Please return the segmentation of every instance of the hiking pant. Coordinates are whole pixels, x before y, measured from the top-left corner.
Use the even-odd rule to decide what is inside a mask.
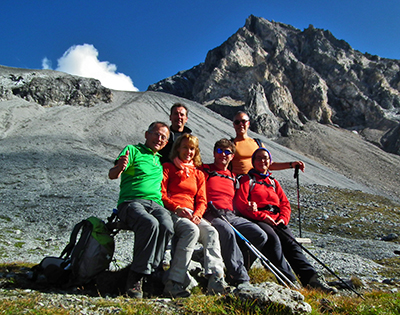
[[[182,218],[174,214],[172,216],[174,223],[175,236],[176,240],[170,267],[168,279],[183,284],[185,281],[187,271],[197,242],[199,242],[203,245],[204,257],[204,270],[205,275],[217,274],[222,277],[224,274],[224,266],[221,254],[221,250],[219,242],[217,230],[210,225],[210,223],[205,220],[203,218],[198,226],[186,218]]]
[[[162,261],[166,247],[174,232],[173,227],[173,222],[169,211],[157,203],[153,201],[141,199],[135,199],[123,203],[118,206],[118,216],[123,223],[127,225],[129,229],[135,232],[134,238],[133,261],[131,266],[131,270],[141,274],[150,274],[159,266]]]
[[[221,218],[215,217],[211,214],[206,212],[205,218],[209,219],[211,223],[216,229],[218,231],[221,248],[222,257],[227,270],[226,275],[226,280],[233,285],[237,285],[250,279],[247,272],[243,255],[237,241],[238,237],[236,233],[228,223]],[[257,248],[262,248],[267,241],[267,235],[258,225],[242,217],[237,216],[233,211],[227,210],[219,210],[219,213],[225,217],[230,224],[234,227]]]
[[[295,238],[292,233],[292,232],[288,226],[283,233],[279,228],[275,229],[267,223],[261,222],[256,222],[268,235],[268,241],[263,251],[263,253],[275,266],[286,275],[290,281],[295,281],[295,277],[289,268],[291,267],[299,279],[303,286],[307,285],[310,278],[317,272],[307,259],[303,253],[301,247],[295,242],[292,240]],[[287,235],[285,233],[289,234],[293,239],[292,239]],[[289,267],[287,263],[288,261],[290,265]],[[285,261],[286,257],[287,262]]]

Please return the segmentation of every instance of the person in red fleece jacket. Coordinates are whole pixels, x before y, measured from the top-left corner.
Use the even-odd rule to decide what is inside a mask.
[[[277,180],[272,178],[269,169],[272,160],[270,152],[266,149],[260,146],[252,155],[252,162],[253,168],[244,176],[240,180],[240,186],[235,195],[234,203],[238,211],[244,216],[256,222],[268,235],[268,240],[263,252],[266,257],[291,280],[295,281],[295,277],[288,267],[282,268],[285,264],[285,258],[289,263],[293,270],[299,278],[303,286],[308,286],[319,289],[331,293],[337,293],[336,289],[327,285],[320,277],[304,255],[300,246],[293,240],[295,239],[288,225],[290,218],[291,211],[290,204],[282,188]],[[284,231],[278,226],[283,225],[286,227]]]
[[[172,212],[175,233],[174,237],[176,241],[168,277],[164,290],[164,295],[175,297],[186,297],[191,294],[184,286],[187,271],[197,241],[203,244],[204,252],[204,272],[208,282],[208,292],[212,294],[219,293],[225,293],[227,286],[224,279],[224,264],[222,259],[217,230],[202,218],[207,206],[205,179],[203,172],[196,168],[201,165],[201,161],[198,138],[189,134],[184,134],[174,142],[170,157],[171,162],[163,163],[162,198],[165,207]]]

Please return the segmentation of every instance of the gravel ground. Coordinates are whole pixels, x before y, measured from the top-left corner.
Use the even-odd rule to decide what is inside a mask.
[[[113,160],[125,145],[142,141],[144,131],[152,120],[167,120],[168,109],[178,98],[160,93],[115,93],[113,103],[90,108],[63,106],[45,108],[36,104],[14,99],[0,102],[0,263],[23,261],[38,264],[44,256],[59,255],[66,244],[73,226],[81,220],[93,215],[105,220],[115,206],[119,189],[119,182],[107,179],[108,169],[112,166]],[[388,289],[398,289],[399,264],[397,260],[397,276],[391,275],[382,259],[397,259],[393,252],[400,249],[399,237],[389,242],[381,239],[391,234],[400,235],[400,208],[399,204],[400,188],[400,157],[388,154],[365,142],[355,133],[337,130],[332,127],[311,125],[282,142],[292,151],[268,138],[260,137],[271,150],[275,161],[287,161],[301,159],[306,162],[306,172],[300,175],[303,237],[309,237],[313,242],[305,247],[340,276],[346,278],[356,276],[362,280],[393,283]],[[230,122],[195,103],[188,102],[191,109],[189,125],[200,139],[203,158],[206,163],[211,161],[211,150],[215,140],[232,135],[233,130]],[[275,176],[280,181],[293,205],[293,213],[291,223],[295,235],[299,235],[298,229],[296,188],[292,170],[276,172]],[[128,265],[132,257],[132,232],[120,232],[116,238],[116,258],[120,266]],[[75,299],[79,299],[83,314],[91,314],[90,301],[81,296],[57,296],[50,298],[61,305],[73,305]],[[330,280],[334,280],[322,266],[310,257],[310,261]],[[348,190],[362,194],[361,200],[347,194]],[[372,196],[383,196],[389,198],[376,200]],[[330,190],[333,186],[339,193]]]

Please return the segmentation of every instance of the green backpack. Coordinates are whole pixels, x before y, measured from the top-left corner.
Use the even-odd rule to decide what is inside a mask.
[[[100,219],[93,216],[76,224],[71,234],[69,243],[66,246],[59,257],[45,257],[40,264],[33,268],[35,280],[40,276],[44,277],[46,283],[64,286],[83,285],[89,282],[93,279],[101,272],[109,268],[110,263],[113,257],[115,247],[113,235],[104,222]],[[76,242],[79,232],[81,232],[78,242]]]

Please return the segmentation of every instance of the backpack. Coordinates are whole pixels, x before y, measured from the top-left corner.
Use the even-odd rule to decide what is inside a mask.
[[[276,192],[276,184],[274,178],[270,176],[269,178],[271,182],[271,184],[267,184],[266,182],[262,181],[257,181],[254,176],[253,174],[248,173],[249,181],[249,189],[248,200],[251,200],[251,193],[257,183],[258,184],[263,185],[267,187],[272,187]],[[279,207],[271,205],[267,205],[262,208],[259,208],[259,210],[266,210],[271,212],[275,214],[279,213],[280,211]]]
[[[209,166],[205,164],[203,164],[203,171],[204,171],[209,175],[207,179],[207,181],[212,177],[216,176],[226,178],[232,181],[235,189],[236,191],[239,187],[239,178],[234,175],[230,169],[231,176],[226,176],[228,175],[221,174],[216,171],[211,171]]]
[[[97,275],[108,268],[113,256],[115,247],[114,239],[110,231],[102,220],[93,216],[76,224],[70,236],[70,240],[59,257],[45,257],[40,264],[33,267],[33,281],[39,278],[41,282],[46,282],[50,284],[63,286],[82,285],[88,283]],[[79,232],[81,232],[78,242],[77,239]]]

